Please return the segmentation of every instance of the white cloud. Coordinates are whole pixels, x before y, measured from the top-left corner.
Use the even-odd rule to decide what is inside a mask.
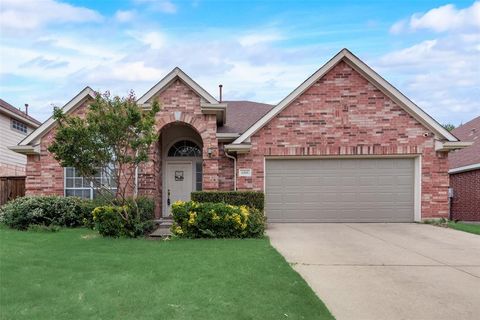
[[[243,46],[252,46],[257,45],[262,43],[266,43],[278,41],[283,39],[283,38],[279,33],[275,32],[264,32],[262,33],[251,33],[243,36],[238,39],[239,43]]]
[[[388,53],[378,59],[374,64],[375,68],[382,74],[394,80],[395,85],[414,101],[441,122],[452,122],[456,124],[467,121],[480,114],[480,106],[477,99],[480,94],[480,66],[479,61],[480,53],[479,49],[480,35],[470,34],[466,35],[452,35],[432,40],[425,40],[409,47]]]
[[[149,46],[151,49],[158,50],[165,46],[166,40],[166,36],[162,33],[158,31],[129,31],[128,34],[143,44]]]
[[[390,33],[395,34],[400,34],[405,29],[408,22],[406,21],[408,20],[400,20],[392,25],[390,29]]]
[[[177,12],[177,7],[174,3],[169,0],[136,0],[134,1],[138,4],[146,4],[150,10],[158,11],[160,12],[172,14]]]
[[[87,8],[75,6],[57,1],[53,0],[45,0],[41,1],[31,0],[2,0],[0,8],[0,29],[6,30],[23,31],[33,30],[49,24],[70,22],[74,23],[89,22],[97,22],[102,20],[102,16],[97,12]]]
[[[136,16],[135,11],[131,10],[118,10],[117,12],[116,10],[115,16],[114,16],[116,20],[123,23],[132,21],[135,17]]]
[[[469,7],[462,9],[457,9],[454,5],[449,4],[432,9],[423,14],[419,13],[415,13],[408,20],[401,20],[392,25],[390,31],[395,34],[410,30],[410,31],[414,31],[423,29],[438,32],[455,31],[468,29],[472,28],[480,30],[480,1],[476,1]]]

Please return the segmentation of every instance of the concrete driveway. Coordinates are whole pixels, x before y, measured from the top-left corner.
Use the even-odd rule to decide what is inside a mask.
[[[480,319],[480,236],[449,229],[419,224],[269,224],[268,233],[272,244],[302,276],[324,302],[338,320],[347,319],[391,319]]]

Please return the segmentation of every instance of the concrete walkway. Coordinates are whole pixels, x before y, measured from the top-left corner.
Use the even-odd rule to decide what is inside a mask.
[[[480,319],[480,236],[459,231],[421,224],[270,224],[267,232],[271,239],[272,244],[302,276],[325,303],[337,320],[348,319],[368,320],[383,319],[436,319]]]

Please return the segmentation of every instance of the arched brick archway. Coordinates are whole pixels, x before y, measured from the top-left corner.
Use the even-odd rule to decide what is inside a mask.
[[[163,176],[164,172],[163,167],[165,149],[164,149],[166,142],[162,140],[166,137],[165,133],[187,128],[197,135],[202,146],[202,158],[203,162],[202,167],[202,184],[203,190],[218,190],[218,142],[216,136],[216,124],[203,115],[193,115],[189,113],[181,112],[171,112],[173,113],[157,116],[156,123],[156,129],[159,134],[159,140],[151,147],[149,156],[150,161],[140,167],[138,175],[138,194],[155,198],[155,215],[157,219],[165,216],[165,208],[164,204],[165,198],[163,187],[164,182]]]

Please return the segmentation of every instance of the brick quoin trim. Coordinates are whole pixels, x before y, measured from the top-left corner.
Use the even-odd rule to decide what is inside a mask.
[[[453,189],[454,194],[451,200],[451,217],[453,220],[474,221],[480,221],[480,170],[473,170],[471,171],[463,172],[450,175],[450,185]]]
[[[434,135],[420,123],[347,64],[343,60],[251,137],[251,152],[238,155],[238,168],[253,168],[252,177],[238,177],[237,187],[241,190],[263,190],[264,182],[264,156],[286,156],[391,155],[421,155],[422,163],[421,206],[422,218],[448,217],[448,187],[449,183],[447,157],[447,153],[434,152]]]

